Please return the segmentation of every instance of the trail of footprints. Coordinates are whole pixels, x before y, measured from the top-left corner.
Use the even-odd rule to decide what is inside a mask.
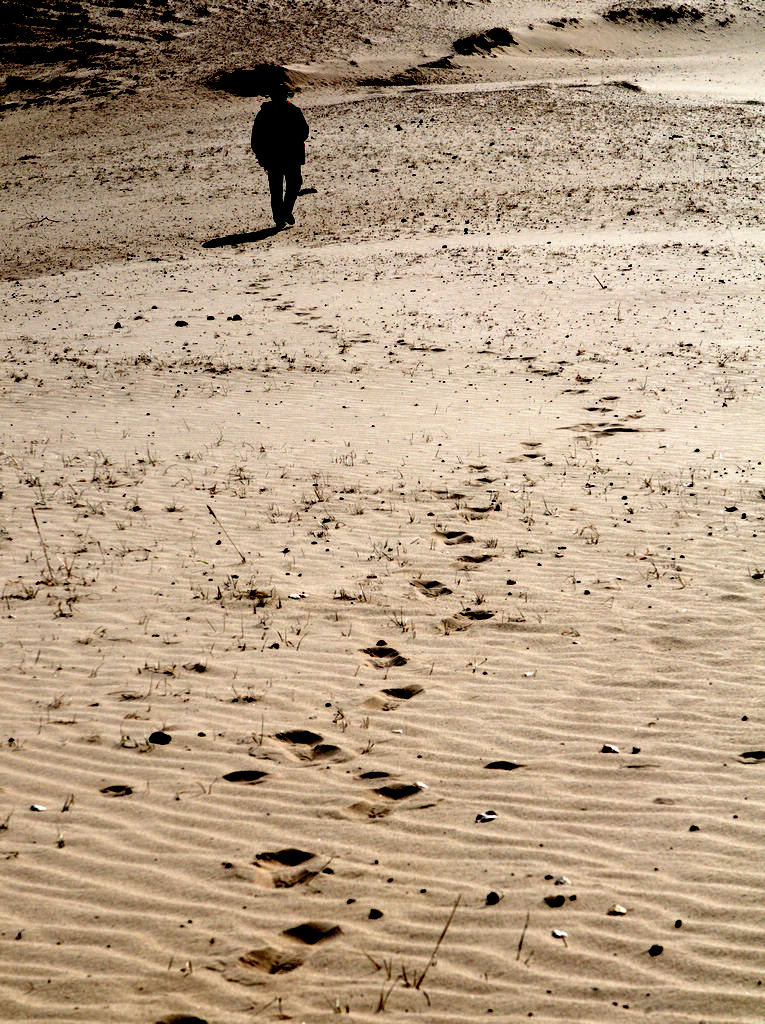
[[[209,965],[213,969],[221,970],[227,980],[249,985],[253,983],[252,973],[271,975],[290,973],[304,964],[308,958],[309,948],[332,940],[343,934],[341,927],[335,923],[320,921],[305,921],[285,929],[270,941],[264,941],[245,952],[217,960]]]
[[[258,976],[289,974],[307,963],[312,948],[342,936],[342,927],[332,922],[310,920],[287,927],[277,935],[269,935],[245,951],[238,950],[210,962],[211,969],[221,971],[227,980],[251,985]],[[274,890],[290,889],[310,882],[328,868],[329,860],[312,851],[293,846],[257,852],[249,865],[223,864],[224,870],[259,887]],[[422,795],[428,788],[421,782],[397,778],[380,767],[357,770],[353,777],[365,789],[358,799],[342,808],[332,808],[318,812],[323,816],[355,820],[371,824],[384,819],[412,799]],[[292,728],[276,732],[250,749],[250,754],[263,760],[306,767],[352,760],[359,755],[326,740],[322,734],[307,728]],[[363,708],[383,713],[393,711],[426,691],[418,683],[387,684],[363,702]],[[369,666],[386,673],[406,666],[409,659],[383,638],[374,644],[360,649]],[[489,609],[466,607],[440,620],[444,633],[470,628],[474,623],[490,620],[496,614]],[[269,771],[259,768],[238,768],[223,774],[222,782],[248,788],[268,781]],[[466,520],[482,521],[501,509],[497,492],[490,492],[486,501],[457,506]],[[436,579],[413,578],[408,582],[425,600],[432,601],[453,596],[452,589]],[[447,549],[477,545],[476,537],[462,529],[437,529],[432,536]],[[496,556],[491,550],[457,555],[457,564],[480,565]],[[508,772],[524,766],[511,761],[495,760],[483,766],[487,769]],[[439,497],[460,503],[466,497],[461,493],[444,491]],[[122,795],[129,787],[105,787],[103,795]],[[482,476],[478,481],[482,486],[495,481],[492,476]],[[469,467],[477,473],[489,470],[485,464]],[[433,806],[432,802],[417,807]]]

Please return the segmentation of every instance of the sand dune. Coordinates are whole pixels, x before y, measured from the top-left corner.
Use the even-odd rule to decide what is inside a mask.
[[[765,411],[762,383],[761,18],[743,5],[708,5],[668,26],[644,15],[612,16],[572,2],[563,13],[548,6],[410,7],[371,18],[366,7],[301,8],[280,45],[278,20],[256,57],[293,66],[312,133],[295,229],[270,234],[264,183],[247,151],[249,119],[258,102],[201,85],[215,72],[242,63],[221,32],[246,23],[244,7],[196,17],[154,65],[121,42],[97,89],[17,90],[4,114],[5,225],[0,552],[2,556],[0,867],[2,872],[0,1020],[76,1022],[471,1020],[750,1022],[762,1020],[762,675],[765,489],[759,439]],[[461,56],[453,41],[505,26],[519,42]],[[158,13],[147,5],[122,9],[125,36]],[[93,70],[17,65],[26,81]],[[135,75],[136,94],[109,95],[126,70]],[[378,29],[367,59],[351,47]],[[99,27],[107,9],[80,8]],[[325,33],[319,54],[300,41]]]

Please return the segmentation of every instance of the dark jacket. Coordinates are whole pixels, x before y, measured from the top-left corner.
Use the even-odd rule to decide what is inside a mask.
[[[271,100],[264,103],[256,116],[252,130],[251,147],[261,165],[265,168],[275,168],[305,163],[305,148],[304,143],[310,132],[301,110],[288,101],[275,101]]]

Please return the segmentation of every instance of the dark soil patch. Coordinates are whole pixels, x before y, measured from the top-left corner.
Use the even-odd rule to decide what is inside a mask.
[[[500,27],[495,27],[484,32],[472,34],[456,40],[453,44],[453,48],[456,53],[464,56],[477,55],[484,56],[489,54],[493,49],[504,46],[517,45],[517,41],[508,29]]]
[[[664,5],[645,7],[621,6],[611,8],[602,15],[605,19],[617,24],[632,23],[647,23],[664,26],[669,25],[675,25],[681,22],[698,22],[705,16],[698,8],[689,5],[681,4],[679,5]]]
[[[297,78],[283,67],[274,64],[262,63],[250,68],[238,68],[228,71],[220,71],[205,82],[208,87],[226,92],[241,97],[267,96],[274,85],[284,83],[294,90],[298,87]]]

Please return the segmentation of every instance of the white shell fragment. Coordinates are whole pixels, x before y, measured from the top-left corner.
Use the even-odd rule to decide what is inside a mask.
[[[30,810],[33,812],[43,812],[47,810],[45,806],[37,804],[30,805]]]
[[[496,812],[492,810],[486,810],[488,811],[478,813],[475,818],[475,823],[488,823],[495,820],[497,816]]]
[[[568,936],[568,934],[565,930],[561,929],[553,929],[551,933],[554,938],[563,940],[564,942]]]
[[[618,754],[620,753],[619,748],[613,745],[609,744],[604,744],[601,749],[601,753]]]
[[[299,592],[291,593],[288,596],[289,599],[294,600],[300,600],[308,597],[307,593],[303,591]]]
[[[612,916],[623,916],[628,913],[627,909],[623,906],[615,902],[607,911],[607,915]]]
[[[571,884],[570,880],[565,876],[559,876],[554,879],[554,885],[559,886],[567,886]]]

